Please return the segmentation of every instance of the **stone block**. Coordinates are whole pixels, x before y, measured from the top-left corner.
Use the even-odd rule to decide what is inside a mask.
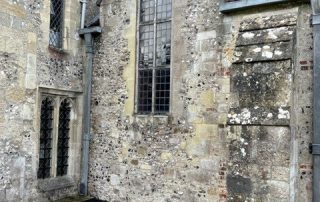
[[[32,32],[28,32],[27,37],[28,42],[27,43],[27,49],[28,53],[32,53],[35,54],[37,50],[37,37],[36,33]]]
[[[215,91],[213,90],[209,90],[201,92],[199,99],[199,104],[200,104],[205,108],[209,108],[214,106],[215,95]]]
[[[187,142],[186,149],[188,154],[192,155],[201,156],[205,156],[209,155],[213,147],[212,146],[212,142],[219,142],[218,127],[217,125],[205,124],[196,124],[195,127],[195,136]]]
[[[216,38],[217,35],[216,30],[210,30],[212,31],[201,32],[197,34],[197,40],[205,40],[212,39]]]
[[[17,87],[15,88],[10,88],[6,90],[6,100],[10,102],[17,103],[24,101],[25,97],[25,90],[23,88]]]
[[[29,104],[25,104],[23,105],[22,114],[22,118],[25,120],[33,120],[34,116],[33,118],[33,113],[32,108]]]
[[[10,21],[11,23],[10,16],[10,15],[6,13],[2,12],[0,12],[0,25],[7,27],[10,27]]]
[[[27,74],[26,77],[25,81],[25,85],[26,89],[35,89],[37,86],[37,76],[34,74]]]
[[[297,22],[297,14],[293,13],[289,13],[285,14],[268,16],[261,16],[253,18],[248,18],[242,21],[240,27],[240,31],[254,30],[261,29],[277,27],[295,25]]]
[[[33,54],[29,53],[28,55],[27,53],[27,72],[25,73],[32,75],[36,75],[36,71],[37,59],[35,54]]]
[[[237,46],[241,46],[257,44],[261,44],[278,42],[283,41],[289,41],[293,39],[293,35],[295,30],[295,27],[280,27],[276,28],[266,29],[260,30],[256,30],[244,32],[239,33],[236,44]]]
[[[161,159],[165,161],[167,161],[171,159],[172,159],[172,153],[168,152],[162,152],[161,155]]]
[[[276,42],[271,44],[265,43],[266,44],[253,45],[236,47],[234,55],[234,63],[248,63],[266,61],[275,61],[288,59],[292,58],[292,50],[293,46],[292,41],[286,42],[281,42],[283,41],[279,42]]]

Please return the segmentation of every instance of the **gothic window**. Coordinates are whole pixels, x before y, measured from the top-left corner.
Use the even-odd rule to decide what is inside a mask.
[[[69,149],[69,144],[71,128],[70,129],[71,121],[71,113],[72,111],[71,98],[67,98],[62,96],[52,95],[44,95],[41,103],[40,126],[40,140],[39,159],[38,178],[42,179],[59,176],[63,176],[68,174]]]
[[[169,112],[170,100],[170,85],[171,45],[171,26],[172,4],[171,0],[140,0],[140,13],[139,36],[139,57],[137,79],[138,79],[137,94],[137,112],[140,114],[165,114]]]
[[[62,49],[63,35],[63,21],[64,0],[51,0],[50,11],[50,26],[49,41],[49,45],[54,48],[61,49]]]
[[[51,156],[52,148],[52,144],[53,122],[53,118],[54,104],[52,98],[48,97],[42,101],[41,108],[41,113],[40,134],[40,142],[39,161],[38,178],[46,178],[50,177],[51,164],[52,154]]]

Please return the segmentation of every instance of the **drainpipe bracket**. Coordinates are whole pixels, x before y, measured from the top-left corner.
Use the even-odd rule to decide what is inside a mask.
[[[315,14],[317,15],[312,15],[311,21],[312,23],[312,25],[320,25],[320,14]]]
[[[101,33],[102,32],[102,28],[99,26],[93,26],[95,27],[83,28],[85,29],[80,29],[78,33],[79,33],[80,36],[84,36],[86,34],[95,34],[97,35]]]
[[[309,150],[310,154],[315,155],[320,155],[320,144],[314,144],[310,143],[309,146]]]

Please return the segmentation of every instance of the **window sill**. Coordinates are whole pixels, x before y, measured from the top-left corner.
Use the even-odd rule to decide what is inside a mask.
[[[150,117],[161,118],[166,118],[170,116],[170,114],[169,113],[165,114],[140,114],[137,113],[133,115],[139,118],[141,117],[142,118]]]
[[[241,9],[247,8],[255,6],[264,5],[268,4],[277,3],[287,2],[290,0],[243,0],[232,2],[224,2],[224,0],[221,0],[220,7],[220,12],[228,12]]]
[[[40,189],[45,192],[61,189],[74,186],[76,185],[74,181],[71,177],[67,176],[61,176],[63,177],[59,177],[44,179],[39,179],[38,181],[38,185],[39,189]]]
[[[58,48],[50,45],[48,47],[49,50],[56,52],[60,54],[66,54],[67,52],[68,51],[62,48]]]

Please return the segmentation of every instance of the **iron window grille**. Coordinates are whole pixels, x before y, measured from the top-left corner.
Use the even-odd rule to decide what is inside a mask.
[[[64,8],[64,0],[51,0],[50,13],[50,27],[49,40],[49,44],[50,46],[58,49],[62,49],[63,43],[63,24],[64,18],[63,14]]]
[[[172,6],[172,0],[140,0],[140,13],[139,36],[139,54],[137,80],[138,78],[137,87],[137,112],[140,114],[165,114],[169,112],[170,108],[170,79],[171,73],[170,69],[171,61],[171,28]]]
[[[52,154],[51,156],[52,148],[52,144],[53,122],[53,116],[54,108],[53,99],[49,97],[47,97],[42,101],[41,108],[41,113],[40,134],[40,142],[39,161],[38,178],[42,178],[42,179],[50,177],[51,164]]]
[[[70,104],[68,100],[64,99],[61,103],[60,105],[59,114],[59,119],[58,138],[57,159],[57,176],[62,176],[67,174],[68,165],[69,143],[70,120],[71,110]]]
[[[49,95],[44,95],[41,103],[40,126],[40,142],[39,159],[38,178],[42,179],[59,176],[63,176],[68,174],[69,148],[71,118],[72,106],[71,102],[71,98],[67,98],[59,96]]]

